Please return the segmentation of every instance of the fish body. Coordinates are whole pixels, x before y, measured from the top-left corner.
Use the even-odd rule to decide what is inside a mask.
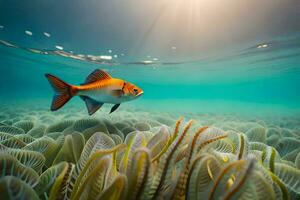
[[[88,76],[83,84],[77,86],[69,84],[54,76],[50,74],[45,74],[45,75],[55,92],[52,103],[51,108],[52,112],[58,110],[74,96],[79,96],[86,104],[88,111],[90,115],[94,114],[104,103],[113,104],[115,105],[112,108],[110,113],[114,112],[123,102],[134,100],[143,94],[143,90],[131,83],[124,81],[124,80],[111,77],[108,73],[102,70],[97,69]]]
[[[124,94],[120,96],[116,94],[116,91],[121,91],[123,87],[124,84],[126,84],[124,80],[118,79],[113,78],[111,79],[101,81],[97,81],[97,82],[81,86],[77,86],[78,92],[79,90],[78,95],[82,96],[88,96],[100,102],[107,103],[116,104],[124,102],[129,100],[128,99]]]

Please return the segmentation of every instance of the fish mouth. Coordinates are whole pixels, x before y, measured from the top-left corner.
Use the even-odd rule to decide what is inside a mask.
[[[138,93],[136,96],[138,97],[142,95],[144,93],[142,92]]]

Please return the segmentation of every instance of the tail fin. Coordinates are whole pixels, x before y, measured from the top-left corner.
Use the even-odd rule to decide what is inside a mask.
[[[59,109],[67,103],[76,93],[72,85],[69,84],[50,74],[45,74],[45,75],[53,89],[54,89],[55,94],[53,97],[51,108],[51,111],[55,111]]]

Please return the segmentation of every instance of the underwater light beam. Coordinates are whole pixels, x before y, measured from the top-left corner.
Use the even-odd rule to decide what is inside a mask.
[[[145,44],[147,40],[151,34],[155,26],[157,26],[158,23],[160,19],[167,7],[167,4],[165,4],[160,10],[156,16],[153,21],[149,26],[145,32],[142,36],[137,44],[137,49],[141,49]]]

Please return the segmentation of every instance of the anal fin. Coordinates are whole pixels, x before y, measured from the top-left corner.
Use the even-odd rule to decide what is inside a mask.
[[[121,104],[115,104],[111,109],[110,114],[116,110],[117,110],[120,105]]]
[[[89,114],[90,115],[94,114],[97,110],[99,110],[104,103],[99,102],[87,96],[80,96],[80,98],[84,101],[85,101],[86,106]]]

